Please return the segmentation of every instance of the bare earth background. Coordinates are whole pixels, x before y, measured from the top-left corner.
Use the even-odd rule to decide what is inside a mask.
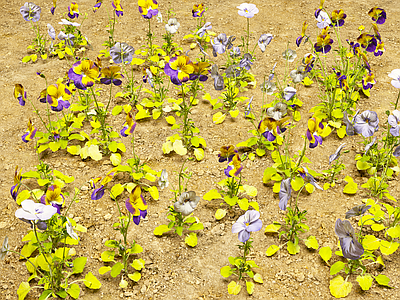
[[[82,287],[81,299],[244,299],[250,298],[243,289],[237,297],[227,294],[227,280],[220,275],[220,268],[228,263],[228,257],[239,255],[237,235],[231,233],[232,223],[244,212],[238,209],[220,221],[215,221],[214,214],[219,203],[201,200],[194,214],[205,224],[205,229],[199,233],[198,247],[190,248],[184,244],[184,238],[173,234],[157,238],[152,233],[156,226],[167,223],[166,214],[172,193],[167,188],[161,192],[159,201],[149,200],[148,217],[137,226],[131,226],[129,237],[135,239],[145,250],[140,256],[146,261],[146,267],[138,284],[131,284],[123,292],[118,285],[120,279],[98,274],[101,252],[105,250],[104,241],[117,236],[111,225],[117,220],[118,212],[114,203],[107,196],[98,202],[90,200],[90,190],[86,189],[79,204],[72,206],[69,215],[88,228],[87,234],[80,234],[81,242],[76,248],[78,255],[89,256],[84,273],[92,271],[104,285],[96,292]],[[0,86],[2,90],[0,118],[0,161],[2,174],[0,184],[0,241],[8,234],[10,247],[18,252],[23,247],[21,239],[30,227],[13,216],[17,206],[10,194],[15,166],[23,167],[24,172],[34,169],[38,162],[32,143],[24,144],[21,139],[29,118],[39,127],[39,121],[29,103],[21,108],[13,97],[14,84],[21,83],[34,102],[45,85],[35,72],[42,71],[52,84],[70,68],[67,62],[56,58],[25,64],[21,62],[33,37],[32,29],[18,11],[25,1],[1,0],[0,7],[3,12],[0,24]],[[317,251],[309,251],[302,242],[300,255],[290,256],[284,248],[272,257],[267,257],[265,251],[272,244],[280,244],[276,235],[264,235],[265,226],[284,217],[278,207],[278,199],[270,186],[262,185],[262,175],[265,168],[272,165],[271,156],[267,155],[252,162],[247,160],[242,174],[249,184],[257,187],[263,229],[253,234],[254,246],[253,257],[264,279],[264,285],[256,284],[253,299],[331,299],[329,288],[329,268],[320,258]],[[298,59],[289,66],[294,69],[302,56],[309,51],[304,47],[297,49],[295,39],[300,34],[303,20],[309,23],[308,33],[315,40],[317,31],[314,13],[320,1],[271,0],[267,1],[253,0],[260,11],[251,21],[251,41],[253,46],[261,33],[270,33],[275,36],[265,53],[256,50],[257,59],[252,69],[258,82],[256,88],[244,95],[254,98],[254,109],[260,108],[261,96],[259,84],[277,61],[276,74],[281,77],[284,72],[284,61],[281,56],[288,43],[298,54]],[[398,91],[393,88],[387,75],[393,69],[400,68],[399,37],[398,33],[400,8],[394,1],[385,0],[341,1],[329,1],[325,3],[326,10],[343,9],[347,15],[345,26],[341,33],[342,38],[357,39],[359,25],[369,26],[371,20],[367,13],[375,4],[387,11],[387,21],[379,28],[387,50],[381,58],[372,58],[372,66],[377,82],[371,92],[371,98],[361,98],[357,105],[362,110],[371,109],[377,111],[382,125],[386,119],[384,112],[392,109],[389,103],[395,101]],[[194,174],[188,188],[202,196],[224,178],[223,167],[217,160],[218,149],[224,145],[236,144],[249,138],[250,123],[240,116],[236,119],[228,118],[222,125],[212,124],[212,107],[202,99],[191,115],[207,143],[205,160],[186,164]],[[352,197],[342,194],[344,183],[326,191],[301,195],[300,209],[307,209],[310,231],[302,236],[315,235],[320,245],[336,249],[338,240],[334,232],[334,221],[369,195],[362,190]],[[172,133],[164,119],[140,121],[135,132],[137,154],[155,170],[167,169],[171,183],[178,185],[173,172],[179,170],[184,158],[177,155],[163,156],[162,145]],[[39,156],[52,167],[76,179],[72,186],[85,185],[90,178],[103,175],[113,167],[106,158],[98,162],[90,160],[84,161],[63,151],[53,152],[47,150]],[[213,1],[203,1],[209,8],[206,20],[212,22],[214,32],[240,37],[245,31],[246,19],[239,16],[236,8],[242,1]],[[81,28],[94,48],[86,54],[91,59],[95,59],[107,37],[106,26],[108,22],[107,10],[111,11],[111,2],[106,0],[95,15],[92,11],[95,0],[79,0],[80,13],[87,12],[89,16]],[[115,39],[138,48],[144,43],[147,25],[139,13],[136,1],[121,1],[125,15],[119,18],[115,33]],[[375,286],[364,293],[355,281],[349,299],[400,299],[399,251],[384,260],[387,268],[381,272],[390,277],[394,290]],[[24,263],[15,255],[9,255],[0,264],[0,299],[16,299],[18,285],[29,277]],[[174,39],[186,50],[190,47],[181,38],[197,25],[190,12],[195,1],[159,1],[159,8],[164,14],[169,6],[174,10],[181,25]],[[308,110],[320,101],[316,87],[307,88],[299,86],[298,94],[304,105],[301,109],[302,119],[291,137],[293,154],[302,148],[302,140],[298,137],[306,132],[306,121],[311,115]],[[311,168],[318,171],[328,168],[328,158],[342,142],[333,134],[324,140],[323,145],[306,153],[312,162]],[[40,23],[41,31],[47,31],[46,24],[51,23],[59,33],[61,14],[66,12],[70,1],[59,1],[55,15],[49,13],[53,1],[35,0],[42,9]],[[362,151],[361,136],[350,140],[347,136],[345,141],[351,151],[345,155],[346,169],[341,176],[351,175],[359,185],[367,181],[355,168],[354,156]],[[400,198],[400,188],[397,179],[390,182],[390,191],[395,198]],[[164,31],[163,25],[153,21],[159,45]],[[110,123],[117,128],[122,126],[124,118],[121,114]],[[210,80],[204,86],[215,99],[217,95]],[[130,157],[131,149],[127,138],[127,152],[123,156],[123,162]],[[31,291],[26,299],[37,299],[39,294]],[[196,52],[188,54],[194,58]],[[216,63],[223,62],[217,57]]]

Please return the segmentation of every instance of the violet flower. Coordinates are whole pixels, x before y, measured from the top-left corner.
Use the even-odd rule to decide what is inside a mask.
[[[94,190],[91,195],[91,199],[93,200],[97,200],[101,199],[104,195],[105,191],[105,186],[103,185],[101,185],[101,187]]]
[[[273,35],[271,34],[262,34],[259,39],[258,41],[258,45],[263,53],[266,50],[266,46],[268,46],[272,40],[273,39]]]
[[[348,117],[347,111],[344,111],[343,114],[344,114],[343,121],[345,123],[346,127],[346,134],[349,136],[353,136],[355,133],[355,127],[354,129],[355,119],[358,114],[359,114],[359,110],[357,110],[351,121]]]
[[[37,22],[40,18],[41,8],[37,5],[31,2],[26,2],[20,9],[20,13],[21,13],[25,21],[30,21]]]
[[[376,130],[377,132],[378,128],[379,120],[376,112],[367,110],[360,114],[355,117],[355,121],[354,128],[356,133],[361,134],[365,137],[369,137],[373,135]]]
[[[256,6],[255,4],[243,3],[237,7],[239,9],[238,14],[247,18],[252,18],[256,14],[260,11],[259,10]]]
[[[322,29],[330,25],[331,25],[332,22],[331,21],[328,14],[325,12],[321,10],[318,11],[315,16],[317,21],[317,27],[321,29]]]
[[[355,260],[359,259],[364,252],[364,248],[358,241],[353,228],[348,220],[344,220],[338,219],[335,224],[335,232],[338,236],[340,241],[340,245],[342,250],[343,256],[348,259]]]
[[[345,219],[348,219],[355,216],[360,216],[364,214],[365,212],[371,208],[371,205],[366,206],[365,204],[361,204],[363,205],[356,206],[354,207],[345,214]]]
[[[286,87],[283,92],[283,98],[288,101],[294,97],[297,91],[295,88],[288,86],[290,87]]]
[[[248,71],[251,69],[251,65],[254,64],[250,61],[252,60],[252,55],[248,53],[244,54],[243,58],[239,63],[239,67],[244,68]]]
[[[344,143],[340,145],[335,152],[335,153],[329,156],[329,165],[335,160],[337,160],[340,156],[342,150],[346,144]]]
[[[32,221],[44,221],[50,219],[53,215],[57,213],[57,209],[54,207],[49,205],[45,205],[41,203],[37,203],[32,200],[28,199],[21,202],[21,204],[22,208],[18,209],[15,213],[16,218]]]
[[[217,53],[219,54],[223,54],[226,50],[228,43],[228,38],[225,33],[221,33],[213,40],[211,40],[211,45],[212,43],[214,57],[218,56],[217,55]]]
[[[116,64],[122,63],[127,64],[131,62],[133,58],[134,51],[135,51],[133,47],[128,45],[129,44],[117,42],[111,49],[110,47],[110,53],[111,57]]]
[[[364,149],[365,154],[367,154],[367,153],[371,147],[375,144],[377,137],[375,136],[370,143],[367,144]]]
[[[211,30],[212,28],[211,22],[206,22],[196,33],[199,37],[203,37],[207,30]]]
[[[238,238],[240,242],[245,243],[250,237],[250,232],[254,232],[259,231],[262,227],[262,221],[258,218],[260,218],[260,214],[258,211],[252,210],[247,210],[244,215],[240,216],[237,221],[233,224],[232,229],[232,233],[238,233]]]
[[[288,178],[281,181],[279,195],[280,202],[279,203],[279,208],[284,211],[285,209],[286,211],[288,201],[291,197],[291,191],[292,193],[290,178]]]
[[[400,89],[400,69],[394,69],[388,76],[394,79],[391,82],[392,85],[396,88]]]
[[[392,115],[389,115],[388,120],[389,125],[391,126],[390,133],[394,136],[399,136],[400,124],[400,111],[396,109],[396,110],[393,111]]]

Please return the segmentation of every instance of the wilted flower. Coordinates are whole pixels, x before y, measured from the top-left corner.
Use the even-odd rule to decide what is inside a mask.
[[[150,85],[153,89],[154,85],[153,80],[153,76],[152,72],[148,68],[144,68],[143,71],[143,81],[145,84],[148,80]]]
[[[400,90],[400,69],[394,69],[388,76],[392,78],[393,78],[391,82],[391,83],[395,88],[399,88]]]
[[[296,94],[297,90],[294,88],[289,86],[285,88],[283,92],[283,98],[288,101],[293,98]]]
[[[340,27],[344,25],[344,20],[347,16],[342,9],[338,10],[334,10],[332,13],[332,23],[336,26]]]
[[[47,24],[48,32],[48,33],[52,40],[55,40],[56,34],[54,27],[50,24]]]
[[[76,2],[72,2],[70,6],[68,8],[68,17],[72,19],[76,18],[74,17],[78,18],[79,16],[78,4]]]
[[[26,2],[20,9],[20,13],[21,13],[25,21],[30,21],[37,22],[40,18],[41,8],[37,5],[31,2]]]
[[[121,70],[119,66],[111,66],[109,67],[103,68],[101,69],[100,82],[107,85],[111,84],[111,83],[117,86],[121,85],[122,83],[121,78],[125,78],[124,77],[120,72],[120,70]]]
[[[67,222],[65,223],[66,229],[68,234],[72,239],[79,240],[79,239],[78,235],[74,232],[73,227],[69,219],[67,217]]]
[[[304,57],[302,61],[302,62],[304,66],[304,70],[306,73],[310,72],[313,68],[314,66],[315,58],[314,54],[310,53],[307,53]]]
[[[266,93],[268,95],[272,95],[276,89],[276,86],[273,82],[269,81],[264,81],[266,82],[262,83],[260,87],[262,91]]]
[[[233,224],[232,229],[232,233],[238,233],[238,238],[240,242],[245,243],[250,237],[250,232],[254,232],[259,231],[262,227],[262,221],[258,218],[260,218],[260,214],[258,211],[254,210],[247,210],[244,215],[240,216],[237,221]]]
[[[310,142],[309,146],[310,148],[314,148],[318,146],[318,143],[322,145],[322,137],[319,135],[323,133],[324,127],[324,126],[319,118],[315,117],[314,118],[310,118],[308,121],[308,128],[306,134],[307,138]]]
[[[159,179],[158,183],[161,189],[163,189],[169,186],[168,175],[167,171],[165,170],[167,169],[163,169],[161,173],[161,175]]]
[[[96,3],[93,8],[93,12],[95,12],[101,7],[103,0],[96,0]]]
[[[102,185],[101,186],[93,191],[91,195],[91,199],[93,200],[97,200],[101,199],[104,195],[105,191],[105,187],[106,186]]]
[[[113,0],[112,5],[115,10],[116,15],[119,17],[123,15],[123,9],[121,5],[120,4],[120,0]],[[140,12],[140,7],[139,10]],[[140,3],[140,0],[139,1]]]
[[[158,14],[158,5],[157,1],[153,0],[138,0],[139,10],[139,11],[145,19],[150,19]]]
[[[224,172],[227,177],[235,177],[239,175],[243,168],[243,166],[241,166],[241,161],[240,157],[238,153],[235,153]]]
[[[165,26],[166,31],[167,31],[172,34],[176,33],[179,27],[180,27],[180,23],[178,22],[176,18],[172,18],[170,19],[169,19],[167,24]]]
[[[27,94],[22,85],[20,84],[15,84],[14,93],[14,98],[18,100],[20,105],[22,106],[26,106],[25,105]]]
[[[319,186],[313,176],[309,173],[307,168],[305,167],[300,167],[302,168],[298,168],[297,170],[299,174],[303,179],[311,184],[316,188],[323,190],[323,188]]]
[[[389,115],[388,120],[389,125],[391,126],[390,133],[394,136],[399,136],[400,126],[400,111],[396,109],[396,110],[393,111],[392,115]]]
[[[379,120],[376,112],[367,110],[356,116],[355,117],[355,121],[354,128],[356,133],[361,134],[365,137],[369,137],[373,135],[376,130],[377,132],[378,128]]]
[[[335,153],[330,155],[329,158],[329,165],[335,160],[337,160],[340,156],[342,150],[346,144],[344,143],[340,145],[335,152]]]
[[[281,181],[279,195],[280,202],[279,203],[279,208],[282,210],[286,210],[288,201],[291,197],[291,191],[292,193],[290,178],[288,178]]]
[[[302,31],[301,36],[297,37],[296,41],[296,45],[299,47],[305,35],[306,30],[308,26],[306,22],[307,21],[304,21],[302,27]]]
[[[224,146],[220,148],[220,153],[218,154],[219,160],[220,163],[226,161],[230,162],[235,154],[237,154],[238,151],[236,150],[235,149],[233,145],[228,145],[230,146]]]
[[[284,129],[285,123],[291,118],[287,117],[279,120],[276,120],[272,118],[266,117],[264,120],[260,121],[259,125],[258,126],[258,131],[269,141],[274,141],[278,135],[285,131],[286,129],[285,127]]]
[[[111,49],[110,47],[110,53],[111,57],[116,64],[122,63],[122,62],[126,64],[131,62],[133,58],[134,51],[135,51],[133,47],[128,45],[129,44],[117,42]]]
[[[57,213],[60,214],[60,212],[65,200],[64,196],[61,191],[61,188],[56,185],[51,185],[47,190],[45,194],[40,198],[40,202],[45,205],[51,205],[57,209]]]
[[[22,208],[18,209],[15,213],[15,216],[20,219],[28,220],[33,221],[40,221],[38,220],[44,221],[50,219],[56,212],[57,214],[57,210],[54,206],[45,205],[41,203],[37,203],[32,200],[25,200],[21,202],[21,204]]]
[[[26,143],[27,143],[34,138],[37,131],[38,130],[34,127],[33,126],[31,119],[29,119],[28,126],[28,128],[25,133],[22,137],[22,140]]]
[[[314,48],[316,52],[323,52],[323,54],[324,54],[328,53],[331,49],[331,44],[333,43],[333,39],[331,39],[330,34],[329,36],[328,29],[330,27],[325,27],[327,28],[323,29],[321,34],[317,36],[317,41],[314,45]]]
[[[328,26],[332,23],[330,19],[328,14],[325,12],[321,10],[318,11],[315,16],[317,21],[317,27],[321,29],[325,28]]]
[[[368,13],[368,15],[372,17],[372,20],[378,24],[384,24],[386,19],[386,14],[385,10],[377,7],[373,7]]]
[[[271,34],[262,34],[259,39],[258,41],[258,45],[263,53],[266,50],[266,46],[268,46],[272,40],[273,39],[273,35]]]
[[[6,256],[8,253],[9,248],[8,243],[8,236],[6,236],[3,242],[2,246],[0,250],[0,260],[3,260]]]
[[[292,70],[290,73],[290,75],[292,79],[293,83],[295,83],[295,84],[300,82],[306,77],[305,68],[305,67],[300,65],[298,68],[299,69]]]
[[[365,204],[361,204],[363,205],[356,206],[354,207],[345,214],[345,219],[350,219],[352,217],[356,216],[360,216],[364,214],[365,212],[371,208],[371,205],[366,206]]]
[[[288,49],[283,52],[282,53],[283,58],[289,62],[293,62],[297,56],[297,55],[296,51],[289,49]]]
[[[163,21],[162,15],[160,11],[159,11],[156,17],[157,18],[157,22],[160,23],[164,22]]]
[[[200,197],[195,195],[197,194],[193,191],[188,191],[190,192],[183,192],[180,196],[178,201],[174,203],[174,208],[176,212],[180,212],[183,216],[187,216],[191,214],[197,206],[200,200]]]
[[[238,14],[247,18],[252,18],[256,14],[260,11],[259,10],[256,6],[257,5],[246,3],[242,3],[241,5],[237,7],[239,9]]]
[[[364,252],[364,248],[358,241],[353,228],[348,220],[344,220],[338,219],[335,224],[335,232],[338,236],[340,241],[340,245],[342,250],[343,256],[348,259],[354,260],[359,259]]]
[[[58,36],[58,39],[61,40],[65,41],[65,44],[70,46],[73,47],[74,45],[74,41],[73,41],[75,38],[74,34],[71,33],[67,34],[66,34],[62,31],[61,31]]]
[[[57,84],[49,85],[47,88],[47,98],[46,96],[47,103],[49,103],[53,111],[60,111],[64,108],[68,109],[70,106],[70,104],[68,100],[71,98],[71,92],[64,84],[60,83],[61,84]]]
[[[267,116],[273,119],[278,121],[278,120],[282,119],[283,116],[286,115],[287,111],[287,106],[285,103],[279,102],[277,103],[276,103],[274,107],[269,107],[266,112]]]
[[[224,80],[222,76],[221,75],[217,75],[214,79],[214,86],[215,90],[223,90],[225,86],[224,85]]]
[[[195,80],[199,77],[199,81],[205,81],[209,78],[207,76],[209,73],[208,69],[210,65],[210,63],[206,62],[201,62],[201,61],[194,64],[192,62],[192,65],[194,69],[192,74],[190,74],[190,80]]]
[[[398,146],[394,149],[393,156],[398,157],[400,156],[400,146]]]
[[[250,115],[251,111],[251,104],[253,100],[253,97],[255,96],[252,96],[247,104],[246,108],[245,109],[245,117],[248,117]]]
[[[198,5],[193,5],[192,14],[193,17],[202,17],[202,16],[205,11],[205,9],[204,4],[200,4]]]
[[[241,51],[239,47],[233,47],[231,51],[230,50],[230,55],[233,57],[239,57],[241,55]]]
[[[126,137],[129,135],[131,135],[134,131],[137,123],[134,120],[130,112],[126,115],[126,121],[123,126],[123,128],[120,132],[121,136]]]
[[[191,74],[193,73],[194,69],[193,65],[188,56],[184,55],[180,55],[180,56],[172,58],[165,66],[164,68],[164,72],[169,76],[170,76],[171,82],[175,84],[176,85],[182,85],[182,82],[185,82],[189,80]]]
[[[198,36],[203,37],[207,30],[213,29],[212,28],[211,22],[207,22],[196,32],[196,36],[197,34]]]
[[[239,63],[239,67],[244,68],[248,71],[249,69],[250,71],[251,66],[253,63],[251,62],[252,58],[252,55],[248,53],[247,53],[245,54],[244,54],[243,58]]]
[[[237,64],[233,64],[235,65],[231,65],[225,70],[225,74],[227,78],[230,78],[239,77],[241,73],[241,69],[239,65]]]
[[[84,60],[82,61],[77,61],[68,72],[68,77],[73,81],[75,86],[79,89],[85,90],[89,87],[93,86],[95,82],[99,76],[99,68],[96,63],[90,60]]]
[[[78,26],[82,25],[76,22],[72,22],[66,19],[62,19],[60,20],[62,21],[57,24],[69,26],[80,27]]]
[[[355,133],[354,125],[355,123],[355,117],[358,115],[359,111],[358,109],[351,121],[350,119],[349,119],[346,111],[343,112],[344,115],[343,120],[346,126],[346,134],[349,136],[353,136]]]
[[[377,137],[375,136],[370,143],[367,144],[364,149],[365,154],[367,154],[367,153],[371,147],[375,144]]]
[[[129,197],[125,202],[127,210],[133,215],[133,222],[137,225],[139,225],[140,221],[141,218],[145,218],[147,214],[147,210],[148,206],[146,201],[141,193],[141,189],[139,185],[137,185],[132,191]]]

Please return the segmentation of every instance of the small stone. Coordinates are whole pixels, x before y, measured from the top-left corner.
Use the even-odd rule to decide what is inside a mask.
[[[0,229],[2,229],[6,227],[7,226],[7,222],[0,222]]]
[[[112,218],[112,214],[109,213],[105,215],[104,218],[106,221],[111,219]]]
[[[146,293],[147,289],[146,285],[143,285],[140,291],[142,294]]]
[[[305,275],[302,273],[298,273],[300,274],[297,274],[296,278],[298,282],[303,282],[305,279]]]

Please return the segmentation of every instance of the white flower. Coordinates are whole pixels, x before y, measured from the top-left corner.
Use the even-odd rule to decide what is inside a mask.
[[[388,76],[392,78],[394,79],[391,82],[391,84],[396,88],[400,88],[400,69],[396,69],[392,71]]]
[[[200,197],[195,195],[197,194],[193,191],[188,191],[190,192],[183,192],[180,196],[178,201],[174,203],[174,207],[175,211],[182,213],[183,216],[187,216],[191,214],[193,212],[200,200]]]
[[[55,40],[55,36],[56,34],[55,30],[51,24],[47,24],[48,32],[49,36],[54,40]]]
[[[67,217],[66,227],[68,235],[72,238],[72,239],[79,240],[79,239],[78,235],[74,232],[73,227],[69,219]]]
[[[294,60],[297,56],[297,55],[296,51],[289,49],[288,49],[283,52],[282,53],[283,58],[289,62],[293,62]]]
[[[262,34],[259,39],[258,41],[258,45],[260,48],[263,53],[266,49],[266,46],[269,45],[269,44],[273,38],[272,34]]]
[[[57,23],[63,25],[71,25],[75,27],[79,27],[80,25],[79,23],[75,22],[71,22],[65,19],[61,19],[62,22]]]
[[[178,22],[176,18],[171,18],[170,20],[169,18],[167,25],[166,23],[165,28],[168,32],[172,34],[176,33],[179,27],[180,27],[180,23]]]
[[[168,187],[169,183],[168,180],[168,174],[166,170],[167,169],[163,169],[160,177],[158,183],[161,189],[163,189],[167,187]]]
[[[253,16],[259,12],[259,10],[255,4],[243,3],[241,5],[237,7],[239,9],[238,14],[247,18],[250,18],[255,17]]]
[[[316,18],[317,22],[318,22],[317,24],[318,28],[322,29],[330,25],[331,23],[331,21],[328,14],[325,12],[321,10]]]
[[[156,17],[158,22],[158,23],[162,23],[163,22],[162,15],[160,11],[158,11],[158,13]]]
[[[56,208],[51,205],[45,205],[41,203],[37,203],[32,200],[24,200],[21,204],[22,208],[18,209],[15,213],[15,216],[20,219],[22,219],[34,221],[40,220],[42,221],[50,219],[56,212],[57,214],[57,208]]]

